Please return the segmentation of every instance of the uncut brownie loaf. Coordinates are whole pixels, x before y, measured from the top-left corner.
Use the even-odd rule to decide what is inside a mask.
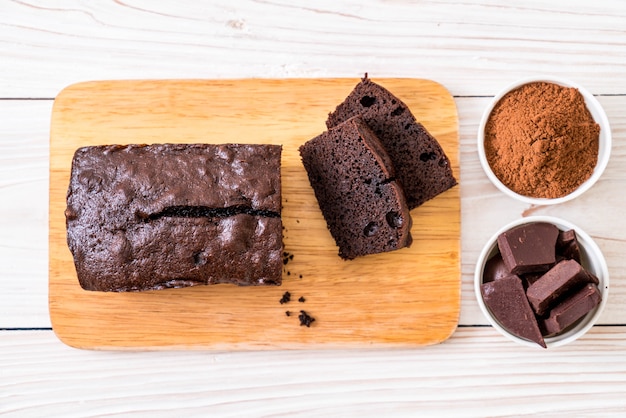
[[[394,169],[387,154],[377,138],[359,116],[348,120],[306,142],[299,149],[305,169],[321,210],[331,234],[339,248],[339,256],[345,259],[353,259],[360,256],[396,250],[410,245],[412,241],[410,231],[412,222],[402,189],[394,179]]]
[[[83,289],[101,291],[136,291],[183,287],[204,284],[229,283],[240,285],[277,285],[281,283],[282,267],[281,181],[280,174],[281,146],[270,145],[154,144],[156,145],[99,146],[79,148],[74,155],[67,198],[66,220],[68,245],[73,255],[79,281]]]
[[[328,117],[326,125],[331,128],[354,116],[359,115],[378,137],[386,150],[395,168],[398,180],[404,190],[409,208],[413,209],[457,184],[452,171],[449,160],[437,140],[418,122],[404,103],[385,88],[371,81],[366,75],[341,104]]]

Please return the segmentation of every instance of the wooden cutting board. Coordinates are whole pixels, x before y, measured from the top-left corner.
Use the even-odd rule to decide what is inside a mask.
[[[58,337],[69,346],[92,349],[204,349],[227,350],[417,346],[438,343],[449,337],[457,326],[460,304],[460,192],[457,186],[412,211],[414,242],[410,248],[350,261],[341,260],[318,207],[297,150],[300,144],[324,131],[326,117],[358,83],[359,79],[249,79],[227,80],[100,81],[75,84],[63,90],[55,100],[51,119],[50,166],[49,304],[52,326]],[[229,284],[137,293],[108,293],[83,291],[79,286],[71,255],[66,244],[64,209],[72,158],[75,148],[88,145],[167,142],[260,143],[282,144],[283,214],[286,260],[281,287],[237,287]],[[444,87],[432,81],[417,79],[373,79],[399,96],[440,143],[450,158],[455,175],[459,179],[458,122],[454,100]],[[303,309],[316,319],[310,328],[299,324],[298,313]],[[286,290],[292,294],[289,304],[278,303]]]

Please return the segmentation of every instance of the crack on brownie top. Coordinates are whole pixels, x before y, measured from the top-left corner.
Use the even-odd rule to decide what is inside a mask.
[[[205,206],[189,206],[181,205],[179,206],[170,206],[165,208],[159,212],[148,214],[138,212],[137,215],[140,219],[146,222],[166,217],[193,218],[223,218],[243,214],[262,217],[277,218],[281,217],[280,213],[268,210],[254,209],[248,206],[238,205],[220,208],[216,208]]]

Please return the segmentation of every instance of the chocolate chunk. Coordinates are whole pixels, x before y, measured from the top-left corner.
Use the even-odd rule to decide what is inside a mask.
[[[541,273],[528,273],[521,276],[522,280],[524,281],[525,285],[526,288],[533,284],[534,283],[542,277],[544,273],[539,272]]]
[[[533,341],[545,348],[546,345],[539,329],[537,321],[528,301],[520,278],[514,276],[510,276],[505,278],[482,284],[481,289],[484,301],[496,320],[511,333],[519,337]]]
[[[489,259],[486,263],[483,272],[483,283],[485,283],[507,277],[512,275],[506,267],[502,258],[499,253]]]
[[[586,274],[588,275],[589,283],[592,283],[596,285],[599,285],[599,279],[592,273],[587,270],[585,270]]]
[[[551,224],[543,222],[537,222],[528,224],[521,225],[503,233],[497,239],[499,249],[505,264],[510,273],[518,275],[531,272],[546,271],[555,263],[555,246],[559,231],[557,227]]]
[[[547,312],[553,306],[558,303],[560,298],[569,292],[577,289],[590,281],[592,276],[587,273],[579,263],[574,260],[566,260],[557,264],[546,273],[528,288],[526,294],[530,303],[537,314],[540,316]]]
[[[575,230],[571,229],[573,230],[560,231],[556,244],[556,251],[557,255],[564,257],[566,259],[572,259],[581,264],[581,254]]]
[[[590,283],[568,298],[551,310],[548,318],[540,321],[542,332],[545,336],[554,335],[561,332],[572,325],[581,318],[597,306],[601,300],[601,295],[596,285]]]

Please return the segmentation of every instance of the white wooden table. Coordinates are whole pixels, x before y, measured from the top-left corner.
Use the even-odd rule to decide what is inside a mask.
[[[626,3],[620,0],[511,2],[494,0],[357,2],[352,0],[290,1],[81,1],[0,1],[0,416],[74,416],[129,414],[188,416],[416,416],[421,415],[486,416],[545,414],[552,416],[623,416],[626,412],[626,223],[624,219],[626,175]],[[47,236],[49,124],[53,99],[62,88],[77,81],[128,78],[358,77],[367,71],[371,77],[411,77],[437,80],[455,96],[460,122],[462,221],[462,307],[458,331],[446,342],[432,347],[396,350],[320,350],[244,352],[99,352],[75,350],[60,343],[52,331],[47,309]],[[497,333],[479,312],[472,286],[473,267],[483,243],[503,224],[530,213],[560,216],[586,229],[605,253],[611,277],[610,299],[597,327],[568,347],[545,351],[517,346]],[[504,196],[488,182],[478,163],[475,135],[482,110],[499,89],[518,78],[545,73],[569,78],[587,87],[604,106],[612,125],[614,144],[611,160],[602,179],[580,199],[554,207],[528,207]]]

